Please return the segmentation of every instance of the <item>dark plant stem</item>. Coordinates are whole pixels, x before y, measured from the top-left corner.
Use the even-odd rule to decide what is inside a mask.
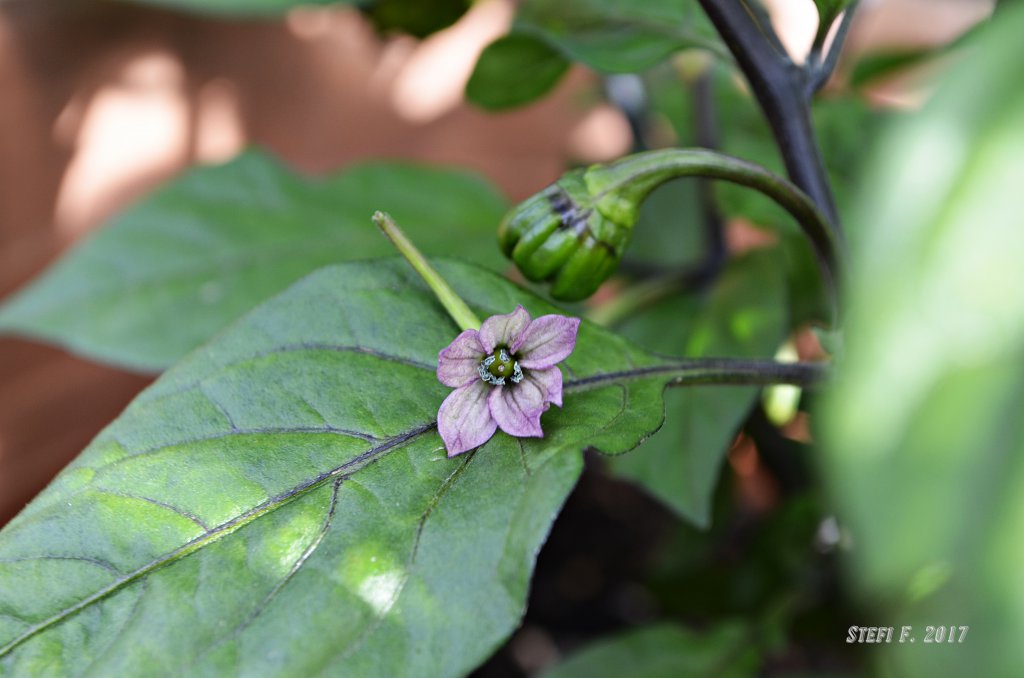
[[[822,50],[824,46],[824,40],[828,33],[828,29],[818,32],[822,42],[816,41],[808,58],[805,68],[807,72],[807,82],[804,95],[809,99],[826,84],[835,69],[858,3],[855,1],[848,6],[843,13],[834,39],[826,54],[822,58]]]
[[[702,7],[726,43],[746,77],[769,123],[791,180],[806,193],[839,231],[838,215],[813,128],[807,94],[807,74],[782,49],[771,25],[765,20],[758,21],[758,13],[749,0],[700,0]]]
[[[720,358],[693,358],[656,365],[571,379],[565,382],[564,389],[569,392],[601,387],[609,383],[621,383],[626,381],[653,378],[668,378],[667,386],[718,385],[762,385],[789,384],[805,387],[810,387],[826,380],[830,373],[826,364],[808,362],[784,363],[767,360]]]

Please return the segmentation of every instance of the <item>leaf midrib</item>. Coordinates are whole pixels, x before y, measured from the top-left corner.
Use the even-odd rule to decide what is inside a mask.
[[[338,466],[273,497],[200,535],[167,554],[144,565],[115,581],[79,602],[28,629],[0,649],[0,656],[4,656],[16,647],[41,631],[69,617],[147,574],[171,563],[229,534],[321,485],[332,478],[347,477],[379,460],[384,454],[436,428],[436,422],[430,423],[395,436]]]
[[[170,552],[132,571],[78,602],[29,628],[0,648],[0,657],[4,656],[35,635],[55,625],[150,573],[172,563],[241,528],[262,516],[275,510],[332,479],[346,478],[378,461],[388,453],[436,429],[436,422],[432,421],[387,439],[342,464],[270,498],[241,514],[209,530]],[[566,392],[584,391],[612,384],[617,384],[662,375],[674,374],[682,376],[695,370],[691,363],[658,365],[592,375],[566,382],[562,390]]]

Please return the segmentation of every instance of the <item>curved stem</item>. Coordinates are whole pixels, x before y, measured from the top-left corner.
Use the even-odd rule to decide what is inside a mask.
[[[819,210],[811,199],[792,183],[760,166],[725,154],[703,149],[666,149],[632,155],[609,165],[592,167],[586,172],[585,179],[599,209],[614,211],[621,203],[634,204],[641,201],[655,188],[666,181],[683,176],[701,177],[728,181],[757,190],[774,201],[792,215],[810,241],[820,264],[825,285],[829,292],[833,307],[837,312],[839,295],[838,285],[842,278],[842,267],[845,256],[843,241],[830,222]]]

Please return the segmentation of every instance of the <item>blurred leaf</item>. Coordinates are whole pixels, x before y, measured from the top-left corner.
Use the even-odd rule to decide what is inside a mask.
[[[520,30],[537,34],[570,58],[600,71],[614,73],[643,71],[682,49],[697,47],[724,52],[719,40],[695,2],[680,2],[676,0],[648,0],[642,3],[631,0],[525,0],[519,7],[515,25]]]
[[[854,67],[850,76],[850,83],[852,87],[857,88],[863,87],[875,79],[892,75],[907,68],[923,63],[937,54],[937,50],[932,48],[919,48],[870,54],[859,58]]]
[[[820,264],[808,245],[807,239],[801,234],[786,233],[781,237],[781,241],[776,249],[779,255],[779,264],[784,268],[787,282],[788,304],[790,311],[790,323],[793,328],[808,323],[821,323],[830,324],[826,321],[831,315],[832,306],[822,282]]]
[[[318,267],[333,262],[393,254],[393,249],[369,220],[374,211],[385,206],[425,252],[462,256],[497,267],[503,264],[494,236],[506,205],[494,187],[469,173],[399,164],[365,164],[321,180],[296,176],[263,152],[249,151],[224,166],[194,168],[114,219],[111,225],[85,240],[27,288],[0,307],[0,331],[15,332],[51,341],[88,357],[139,370],[163,370],[252,307]]]
[[[820,22],[829,25],[851,4],[852,0],[814,0],[818,13]]]
[[[1020,417],[1024,393],[1024,232],[1019,219],[1024,210],[1024,91],[1020,86],[1020,65],[1024,60],[1024,7],[1006,11],[982,33],[959,67],[946,74],[928,108],[893,126],[879,144],[860,205],[855,242],[856,262],[842,371],[825,413],[828,445],[825,468],[840,518],[852,532],[854,573],[862,590],[886,612],[891,625],[914,625],[915,644],[885,647],[889,675],[1016,675],[1024,664],[1024,577],[1024,546],[1024,418]],[[925,624],[970,625],[964,644],[924,644]]]
[[[696,357],[772,357],[788,332],[784,276],[775,252],[758,252],[730,263],[707,298],[699,301],[677,296],[633,317],[621,329],[623,334],[649,349],[666,354]],[[636,453],[609,460],[613,471],[639,483],[689,521],[703,528],[709,524],[711,500],[726,453],[757,395],[757,389],[712,386],[677,389],[665,394],[666,422]]]
[[[889,51],[861,56],[854,66],[850,78],[851,85],[856,88],[861,88],[876,79],[894,75],[904,70],[950,54],[973,41],[979,32],[984,32],[989,21],[979,21],[952,40],[938,45]]]
[[[360,0],[132,0],[133,2],[204,14],[213,14],[243,16],[282,15],[295,7],[314,5],[355,5],[360,4]]]
[[[741,623],[721,624],[707,632],[699,633],[674,625],[653,626],[627,632],[590,645],[553,669],[544,673],[543,678],[667,678],[679,678],[683,676],[753,676],[759,664],[759,652],[752,642],[749,629]]]
[[[488,45],[482,53],[466,86],[466,96],[473,103],[486,109],[497,110],[524,105],[544,95],[553,88],[569,68],[570,64],[560,53],[545,42],[531,35],[513,32]]]
[[[323,268],[264,304],[160,377],[0,534],[0,675],[201,676],[248,675],[461,676],[491,653],[519,622],[537,550],[581,469],[581,449],[592,445],[611,454],[630,450],[661,423],[664,384],[687,371],[584,322],[574,354],[565,362],[564,407],[544,414],[544,439],[514,439],[500,432],[478,451],[448,460],[434,426],[438,407],[449,391],[435,379],[436,355],[459,331],[406,262],[392,259]],[[505,312],[522,302],[534,316],[558,310],[483,268],[439,261],[440,272],[481,315]]]
[[[448,27],[464,15],[471,5],[471,0],[432,0],[428,3],[421,0],[366,0],[356,3],[382,32],[397,30],[421,38]]]
[[[815,44],[819,45],[823,45],[836,18],[852,4],[853,0],[814,0],[819,18],[817,33],[815,39]]]
[[[642,204],[640,218],[635,228],[626,256],[632,259],[662,266],[678,266],[695,265],[704,257],[707,245],[704,241],[704,229],[700,226],[703,218],[696,192],[701,181],[690,178],[684,178],[667,182],[654,190]]]

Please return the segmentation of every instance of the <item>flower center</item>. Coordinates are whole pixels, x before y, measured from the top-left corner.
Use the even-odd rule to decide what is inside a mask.
[[[514,384],[518,384],[524,377],[523,372],[518,362],[508,352],[506,348],[502,347],[486,358],[478,366],[478,374],[483,381],[494,386],[504,386],[507,378]]]

